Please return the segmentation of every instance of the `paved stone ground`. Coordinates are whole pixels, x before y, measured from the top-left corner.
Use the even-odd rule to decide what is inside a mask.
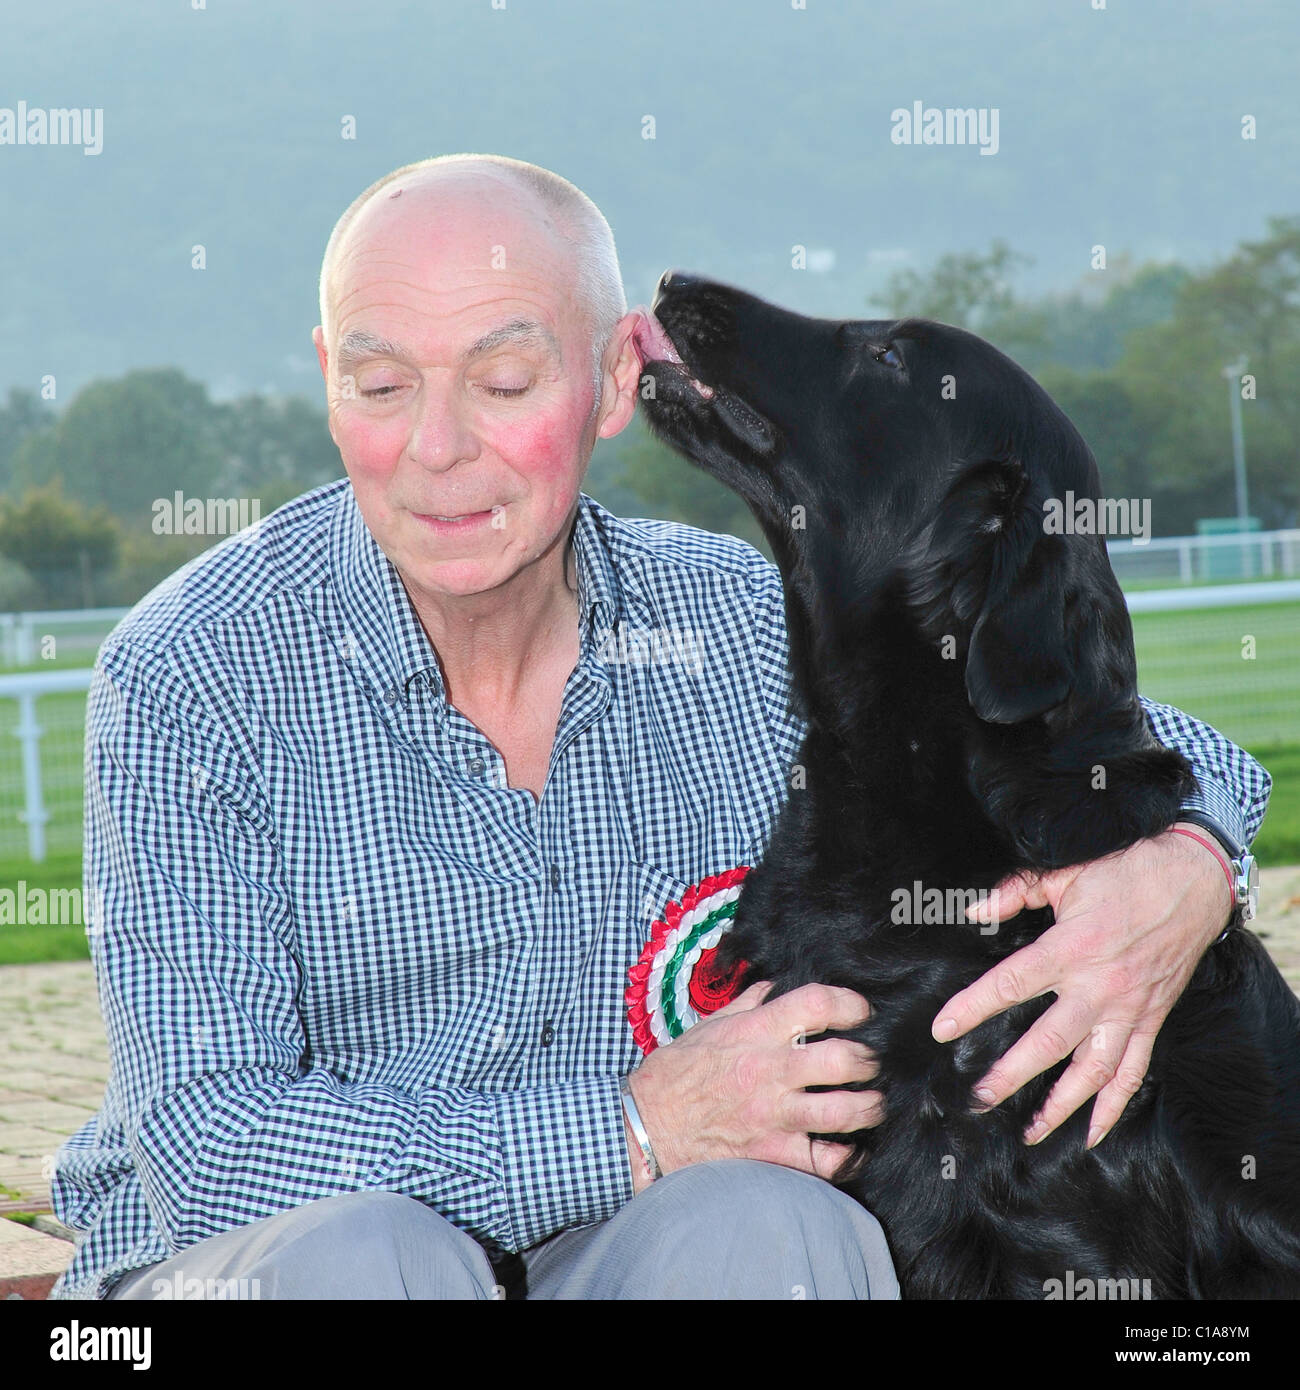
[[[0,968],[0,1145],[0,1212],[49,1212],[49,1169],[57,1147],[99,1108],[108,1072],[107,1045],[100,1016],[92,969],[88,961]],[[42,1296],[72,1254],[65,1230],[47,1216],[34,1229],[0,1219],[0,1296]],[[1293,988],[1300,994],[1300,866],[1266,869],[1261,874],[1261,912],[1256,928]]]

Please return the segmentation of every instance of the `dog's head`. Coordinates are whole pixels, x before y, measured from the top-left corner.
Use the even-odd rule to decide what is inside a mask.
[[[642,402],[654,433],[745,498],[767,536],[783,572],[796,665],[817,644],[817,624],[855,622],[885,595],[906,601],[929,640],[950,639],[962,659],[969,706],[985,722],[1015,724],[1077,699],[1084,710],[1106,694],[1132,696],[1136,681],[1128,616],[1099,534],[1057,534],[1047,525],[1048,499],[1099,497],[1096,461],[1072,424],[1028,373],[985,341],[965,331],[927,320],[845,321],[804,317],[722,284],[669,272],[637,337],[643,361]]]

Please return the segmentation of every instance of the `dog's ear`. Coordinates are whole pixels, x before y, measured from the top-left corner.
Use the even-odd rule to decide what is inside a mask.
[[[1010,724],[1025,721],[1059,704],[1069,693],[1074,676],[1072,643],[1066,628],[1067,558],[1061,536],[1045,533],[1043,508],[1024,465],[1014,458],[988,460],[965,468],[949,489],[919,541],[909,573],[909,599],[921,609],[925,629],[937,640],[955,631],[968,633],[965,675],[966,694],[977,717],[993,723]]]
[[[1065,700],[1073,683],[1074,661],[1067,640],[1064,606],[1065,558],[1052,553],[1059,549],[1059,538],[1043,536],[1041,513],[1037,519],[1013,518],[1002,545],[995,543],[985,600],[970,636],[965,673],[967,696],[976,715],[985,721],[1002,724],[1020,723],[1044,712]],[[1037,528],[1037,536],[1023,535],[1032,525]]]

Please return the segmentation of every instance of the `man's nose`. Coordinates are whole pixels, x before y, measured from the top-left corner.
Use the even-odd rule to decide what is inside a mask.
[[[408,442],[407,453],[417,462],[428,468],[441,471],[464,459],[476,457],[479,451],[478,440],[471,427],[468,411],[459,399],[454,386],[449,389],[426,383]]]

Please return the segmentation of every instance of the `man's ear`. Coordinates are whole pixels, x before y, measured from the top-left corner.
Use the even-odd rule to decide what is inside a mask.
[[[602,398],[597,429],[598,436],[604,438],[614,437],[627,426],[635,412],[641,372],[641,358],[634,341],[634,332],[640,316],[633,310],[621,318],[616,325],[606,350],[602,381]]]
[[[313,331],[313,340],[316,350],[321,372],[326,385],[327,409],[327,425],[331,437],[337,445],[337,439],[334,433],[334,420],[333,413],[328,407],[329,370],[328,351],[322,326],[318,325]]]
[[[313,331],[312,338],[316,351],[322,375],[327,384],[329,379],[328,372],[328,352],[324,336],[323,327],[318,324]]]

